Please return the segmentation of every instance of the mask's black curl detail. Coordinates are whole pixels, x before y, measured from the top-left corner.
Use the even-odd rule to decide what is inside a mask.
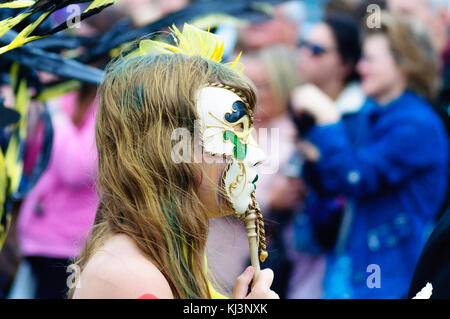
[[[242,101],[237,101],[233,103],[232,108],[235,112],[225,114],[225,120],[229,122],[230,123],[234,123],[236,122],[244,116],[249,115],[248,111],[245,105]]]

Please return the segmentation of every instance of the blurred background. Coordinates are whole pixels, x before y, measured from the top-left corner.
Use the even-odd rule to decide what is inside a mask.
[[[256,195],[265,220],[269,257],[262,266],[272,268],[275,274],[273,289],[283,298],[406,298],[413,272],[422,248],[435,224],[448,210],[448,143],[450,104],[450,4],[448,0],[370,0],[227,1],[149,0],[120,0],[114,5],[83,21],[76,27],[32,43],[36,47],[82,63],[82,67],[63,75],[64,67],[52,71],[40,68],[46,61],[20,55],[14,50],[2,55],[1,108],[18,110],[26,99],[26,121],[1,121],[0,146],[6,155],[18,124],[21,152],[13,160],[21,163],[20,179],[8,181],[17,187],[2,202],[2,227],[9,224],[9,232],[0,232],[4,241],[0,254],[0,298],[65,298],[69,273],[66,268],[79,252],[89,227],[93,224],[98,203],[95,187],[96,165],[94,130],[96,107],[96,88],[103,68],[124,46],[140,37],[165,38],[170,25],[188,23],[223,36],[225,40],[224,59],[232,61],[241,52],[245,75],[255,83],[258,100],[254,117],[257,139],[268,156],[259,174]],[[208,248],[208,264],[222,293],[230,296],[236,279],[249,263],[248,246],[244,225],[231,216],[211,220]],[[59,10],[48,23],[56,25],[67,19],[72,12]],[[27,79],[27,86],[23,89],[20,79]],[[9,15],[1,7],[2,19]]]

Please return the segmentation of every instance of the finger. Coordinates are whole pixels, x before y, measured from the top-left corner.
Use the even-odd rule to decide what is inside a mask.
[[[271,290],[269,294],[268,299],[280,299],[279,295],[273,291]]]
[[[272,270],[270,268],[266,268],[266,269],[260,271],[260,273],[255,283],[255,289],[259,289],[270,288],[274,278],[274,274]]]
[[[233,299],[242,299],[246,297],[248,291],[248,287],[253,277],[254,271],[254,267],[250,266],[237,278],[233,291]]]

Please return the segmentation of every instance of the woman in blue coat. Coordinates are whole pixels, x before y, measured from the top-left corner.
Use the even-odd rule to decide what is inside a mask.
[[[308,161],[303,170],[304,178],[317,190],[328,195],[345,195],[347,203],[335,251],[328,259],[327,273],[324,281],[325,298],[399,298],[406,297],[416,262],[443,202],[447,187],[448,141],[444,126],[427,101],[433,98],[437,89],[438,59],[424,27],[420,27],[416,21],[414,26],[406,20],[383,13],[380,28],[368,29],[363,44],[363,57],[358,65],[363,89],[369,98],[350,126],[342,121],[334,103],[317,88],[310,85],[297,88],[293,95],[293,105],[297,114],[308,113],[314,117],[316,124],[299,144],[300,150]]]

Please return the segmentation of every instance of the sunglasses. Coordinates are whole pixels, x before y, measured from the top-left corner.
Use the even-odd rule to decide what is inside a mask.
[[[309,42],[305,40],[300,40],[299,43],[299,47],[302,48],[306,48],[311,52],[313,56],[320,56],[327,52],[327,49],[326,49],[322,46],[315,44]]]

